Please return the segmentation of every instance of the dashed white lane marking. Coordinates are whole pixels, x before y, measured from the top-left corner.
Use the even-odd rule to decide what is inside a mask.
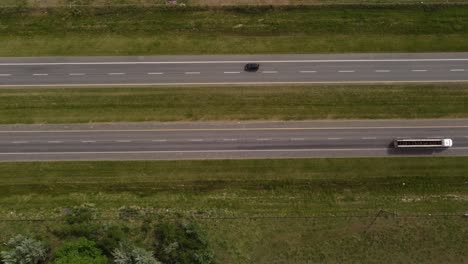
[[[412,72],[426,72],[429,70],[417,69],[416,70],[412,70]]]
[[[185,74],[200,74],[200,72],[185,72]]]
[[[84,73],[71,73],[68,75],[73,76],[83,76],[86,74]]]
[[[47,141],[47,143],[55,143],[53,144],[63,143],[63,141]]]
[[[165,139],[160,139],[156,140],[150,140],[153,142],[167,142],[167,140]]]
[[[27,141],[14,141],[11,143],[16,144],[25,144],[29,142]]]
[[[329,140],[340,140],[343,138],[330,137],[332,138],[326,138]]]
[[[316,73],[316,71],[308,70],[303,70],[305,71],[300,71],[300,73]]]
[[[0,77],[6,77],[11,76],[11,74],[0,74]]]
[[[48,62],[24,63],[0,63],[0,66],[24,66],[47,65],[144,65],[167,64],[215,64],[238,63],[248,63],[252,61],[240,60],[221,60],[217,61],[136,61],[104,62]],[[330,59],[300,60],[263,60],[255,61],[258,63],[325,63],[348,62],[430,62],[453,61],[468,61],[468,58],[430,58],[426,59]]]
[[[456,72],[462,72],[466,70],[462,69],[452,69],[449,71]]]
[[[362,137],[363,140],[372,140],[376,139],[376,137]]]
[[[36,73],[38,74],[33,74],[33,76],[48,76],[48,74],[44,73]]]
[[[133,141],[130,140],[116,140],[116,142],[123,143],[128,143]]]
[[[201,142],[204,140],[202,139],[191,139],[188,141],[195,142]]]
[[[356,71],[352,70],[341,70],[337,72],[341,73],[353,73]]]
[[[277,71],[262,71],[262,73],[267,74],[274,74],[279,72]]]
[[[465,138],[468,138],[468,136],[465,136]]]
[[[149,72],[146,74],[151,75],[161,75],[165,73],[161,72]]]
[[[223,141],[237,141],[237,139],[223,139]]]
[[[259,138],[255,140],[259,141],[269,141],[272,139],[270,138]]]
[[[97,141],[89,140],[85,140],[80,142],[84,143],[94,143]]]
[[[303,141],[306,139],[304,138],[291,138],[292,141]]]
[[[241,72],[224,72],[224,74],[238,74]]]
[[[108,75],[125,75],[125,73],[117,72],[113,73],[108,73]]]
[[[382,73],[386,73],[391,71],[389,70],[375,70],[375,72]]]

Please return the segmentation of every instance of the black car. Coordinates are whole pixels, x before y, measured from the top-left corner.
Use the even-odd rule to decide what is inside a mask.
[[[247,71],[257,71],[259,69],[260,65],[256,63],[249,63],[245,65],[244,70]]]

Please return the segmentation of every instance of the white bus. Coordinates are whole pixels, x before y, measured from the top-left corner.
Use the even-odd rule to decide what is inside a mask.
[[[437,147],[442,148],[447,148],[452,147],[453,143],[452,139],[445,138],[441,139],[439,138],[432,138],[430,139],[395,139],[394,142],[394,147],[397,148],[433,148]]]

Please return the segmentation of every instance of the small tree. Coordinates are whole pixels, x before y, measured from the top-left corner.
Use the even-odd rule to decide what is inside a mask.
[[[64,243],[63,245],[59,247],[55,254],[54,264],[107,264],[107,257],[103,256],[101,250],[96,247],[94,242],[90,241],[85,238],[81,238],[77,240]]]
[[[142,248],[137,247],[133,245],[126,243],[120,243],[119,247],[114,249],[112,253],[114,260],[115,264],[162,264],[158,261],[153,257],[153,253]]]
[[[41,242],[32,238],[21,235],[17,235],[9,240],[6,245],[10,248],[10,250],[1,252],[2,262],[6,264],[35,264],[44,263],[46,259],[48,250],[46,246]]]

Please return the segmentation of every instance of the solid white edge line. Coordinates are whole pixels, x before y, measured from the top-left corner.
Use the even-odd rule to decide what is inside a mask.
[[[155,153],[153,154],[162,153],[227,153],[250,152],[296,152],[319,151],[340,151],[379,150],[386,150],[389,148],[362,148],[358,149],[276,149],[254,150],[241,150],[237,149],[233,150],[194,150],[176,151],[178,150],[170,151],[112,151],[84,152],[16,152],[0,152],[0,155],[47,155],[78,154],[144,154],[148,154]]]
[[[335,149],[275,149],[253,150],[245,149],[247,150],[234,149],[236,150],[194,150],[176,151],[178,150],[170,151],[109,151],[87,152],[15,152],[0,152],[0,155],[62,155],[85,154],[147,154],[170,153],[229,153],[252,152],[315,152],[338,151],[375,151],[392,149],[394,148],[366,148],[340,149]],[[468,149],[468,147],[453,147],[449,149],[459,150],[463,150]]]
[[[23,66],[46,65],[126,65],[149,64],[215,64],[238,63],[248,63],[253,61],[251,60],[228,60],[224,61],[219,61],[155,61],[141,62],[137,61],[121,62],[41,62],[33,63],[35,62],[27,63],[0,63],[0,66]],[[424,62],[461,61],[468,61],[468,58],[459,58],[455,59],[344,59],[326,60],[322,59],[310,60],[255,60],[255,62],[260,63],[322,63],[345,62]]]
[[[95,86],[104,87],[115,87],[119,86],[123,87],[132,86],[197,86],[208,85],[212,86],[217,85],[273,85],[290,84],[290,85],[313,84],[386,84],[403,83],[401,84],[410,83],[467,83],[468,79],[462,79],[458,80],[409,80],[393,81],[389,80],[385,81],[308,81],[298,82],[300,81],[292,82],[283,81],[273,82],[210,82],[188,83],[190,82],[182,83],[113,83],[81,84],[10,84],[12,85],[6,84],[0,85],[0,87],[8,88],[23,87],[46,87],[50,88],[57,87],[91,87]]]
[[[69,133],[89,133],[116,132],[161,132],[204,131],[270,131],[281,130],[285,131],[290,130],[350,130],[377,129],[441,129],[448,128],[446,129],[460,128],[468,128],[468,125],[466,126],[459,125],[451,126],[450,125],[446,126],[441,125],[441,126],[380,126],[371,127],[373,126],[361,127],[301,127],[288,127],[254,128],[208,128],[182,129],[184,128],[178,129],[177,128],[171,129],[127,129],[129,130],[121,129],[112,130],[108,129],[88,130],[42,130],[34,130],[26,131],[24,130],[0,131],[0,133]],[[407,135],[406,138],[410,138]]]

